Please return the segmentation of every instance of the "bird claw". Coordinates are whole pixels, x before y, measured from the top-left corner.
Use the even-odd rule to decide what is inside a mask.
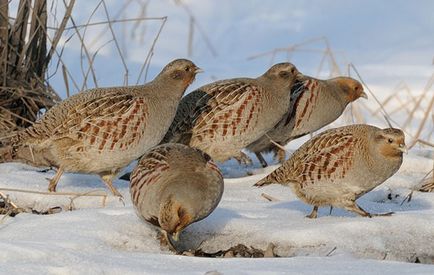
[[[174,243],[174,241],[166,231],[162,230],[160,232],[161,235],[159,236],[160,242],[160,246],[167,247],[170,251],[175,253],[178,254],[182,254],[182,252],[177,249]]]
[[[125,208],[126,205],[124,199],[122,195],[118,196],[119,203],[120,202],[121,202]]]

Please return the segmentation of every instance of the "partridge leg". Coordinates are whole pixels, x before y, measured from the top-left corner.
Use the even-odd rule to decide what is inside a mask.
[[[106,185],[110,190],[113,194],[114,195],[120,197],[122,199],[123,197],[119,191],[114,187],[112,182],[115,175],[111,174],[106,174],[104,175],[100,175],[102,179]]]
[[[353,201],[346,206],[344,208],[349,211],[353,212],[361,216],[366,217],[372,217],[372,215],[368,212],[363,209],[359,206]]]
[[[161,247],[168,247],[170,251],[177,253],[179,253],[170,237],[167,233],[166,231],[161,229],[160,232],[159,236],[160,244]]]
[[[312,212],[308,215],[305,217],[312,219],[313,219],[317,218],[318,206],[314,206]]]
[[[48,189],[50,192],[55,192],[56,190],[57,184],[60,178],[64,171],[62,167],[59,167],[55,175],[52,179],[49,180],[49,184]]]
[[[260,152],[255,152],[255,154],[259,161],[262,167],[265,168],[269,165],[267,163]]]
[[[330,208],[329,215],[331,215],[333,210],[333,206],[331,204]]]

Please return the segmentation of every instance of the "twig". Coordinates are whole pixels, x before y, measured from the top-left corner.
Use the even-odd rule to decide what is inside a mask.
[[[286,149],[281,145],[276,142],[272,139],[271,138],[268,134],[266,134],[264,135],[268,138],[271,143],[280,149],[286,152],[290,152]]]
[[[13,188],[0,188],[1,191],[17,192],[26,193],[37,194],[55,196],[79,196],[100,197],[108,197],[107,193],[101,190],[95,190],[87,192],[82,193],[72,192],[47,192],[30,190]],[[104,192],[101,194],[92,194],[95,192]]]
[[[213,56],[214,57],[218,56],[217,50],[216,50],[211,42],[208,37],[206,33],[202,28],[200,24],[198,24],[192,11],[187,4],[184,3],[180,0],[175,0],[175,4],[176,3],[183,7],[184,9],[190,17],[190,21],[191,19],[193,20],[189,22],[195,25],[193,26],[196,26],[199,32],[202,36],[208,48]]]
[[[146,58],[141,68],[139,75],[137,79],[136,84],[139,84],[141,76],[142,76],[143,72],[145,69],[146,67],[145,76],[145,82],[146,80],[148,71],[148,67],[150,63],[151,57],[152,59],[154,49],[156,44],[167,20],[167,16],[162,18],[162,23],[156,36],[154,39],[150,49]]]
[[[70,0],[69,4],[66,7],[66,9],[65,14],[59,27],[57,30],[52,42],[50,50],[45,59],[45,63],[47,67],[49,65],[48,64],[59,42],[63,32],[65,31],[66,27],[66,25],[72,13],[72,10],[74,6],[75,2],[75,0]]]
[[[78,38],[80,40],[81,44],[81,50],[84,50],[86,57],[88,61],[89,66],[91,69],[92,77],[96,88],[97,87],[98,87],[97,79],[96,78],[96,74],[94,70],[90,55],[83,38],[80,32],[76,26],[75,21],[72,16],[70,17],[71,23],[72,23]],[[63,1],[66,7],[66,3],[65,0],[63,0]],[[83,75],[84,77],[84,72],[82,68]]]
[[[126,83],[124,83],[124,85],[128,85],[128,66],[127,66],[124,58],[120,47],[114,31],[112,25],[111,21],[110,23],[110,18],[106,4],[104,0],[102,0],[102,2],[106,16],[108,20],[108,25],[110,30],[118,52],[124,67],[125,73],[125,79]]]
[[[65,65],[62,65],[62,72],[65,86],[66,92],[66,97],[69,98],[70,96],[70,91],[68,79],[68,76]]]
[[[19,207],[9,199],[9,197],[1,192],[0,193],[0,197],[4,200],[5,204],[9,204],[11,206],[15,209],[19,209]]]
[[[414,137],[415,139],[415,140],[409,147],[410,150],[416,143],[424,127],[430,112],[433,110],[434,106],[434,95],[433,95],[427,109],[416,133]],[[433,76],[434,78],[434,75]]]
[[[269,195],[265,193],[262,193],[261,196],[265,198],[267,200],[271,202],[273,202],[280,201],[280,200]]]
[[[337,247],[336,246],[326,254],[326,257],[332,256],[331,255],[335,250],[336,252]]]
[[[412,188],[411,192],[405,197],[401,203],[401,207],[403,204],[403,203],[407,201],[409,203],[411,201],[413,193],[416,189],[414,188],[418,188],[420,187],[416,187]],[[427,173],[418,183],[417,185],[416,183],[416,186],[420,186],[428,177],[432,172],[433,174],[433,171],[434,169],[433,169]]]

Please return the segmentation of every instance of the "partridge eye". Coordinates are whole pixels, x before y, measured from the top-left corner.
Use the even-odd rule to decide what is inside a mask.
[[[296,73],[296,69],[294,68],[291,69],[291,74],[295,75],[294,74]]]
[[[187,72],[191,71],[190,70],[190,66],[189,68],[188,66],[183,69]]]
[[[286,71],[281,71],[279,74],[280,77],[284,78],[288,78],[289,77],[289,73]]]
[[[359,89],[359,87],[357,85],[355,88],[355,91],[358,91]]]
[[[391,138],[389,138],[388,141],[389,143],[393,143],[393,139]]]

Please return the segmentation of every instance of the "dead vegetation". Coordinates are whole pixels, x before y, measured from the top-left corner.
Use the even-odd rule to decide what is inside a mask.
[[[57,214],[63,211],[73,211],[78,209],[75,204],[76,200],[80,198],[92,197],[101,199],[100,202],[99,207],[106,207],[108,195],[105,191],[97,190],[83,193],[73,192],[44,192],[29,190],[10,188],[0,188],[0,215],[4,215],[4,217],[0,219],[0,223],[7,217],[14,217],[21,213],[27,213],[41,215]],[[14,194],[14,198],[18,194],[29,194],[39,196],[42,198],[52,196],[66,198],[66,202],[55,205],[48,205],[42,209],[36,208],[34,206],[24,205],[20,205],[12,200],[9,196],[2,192],[8,192],[8,194]]]
[[[49,109],[61,99],[45,80],[45,73],[63,30],[59,28],[49,50],[47,52],[47,0],[39,0],[32,1],[26,0],[20,0],[17,14],[15,18],[9,18],[9,0],[0,0],[0,125],[0,133],[14,130],[29,126],[35,121],[42,110]],[[70,14],[65,14],[65,21],[69,18]]]
[[[253,246],[248,247],[243,244],[239,244],[235,246],[229,248],[225,250],[221,250],[212,253],[206,252],[200,249],[186,251],[181,253],[181,255],[188,256],[219,258],[232,258],[236,257],[241,258],[260,258],[267,257],[265,258],[276,257],[280,257],[274,252],[275,246],[273,243],[270,243],[265,250],[260,249],[252,247]]]

